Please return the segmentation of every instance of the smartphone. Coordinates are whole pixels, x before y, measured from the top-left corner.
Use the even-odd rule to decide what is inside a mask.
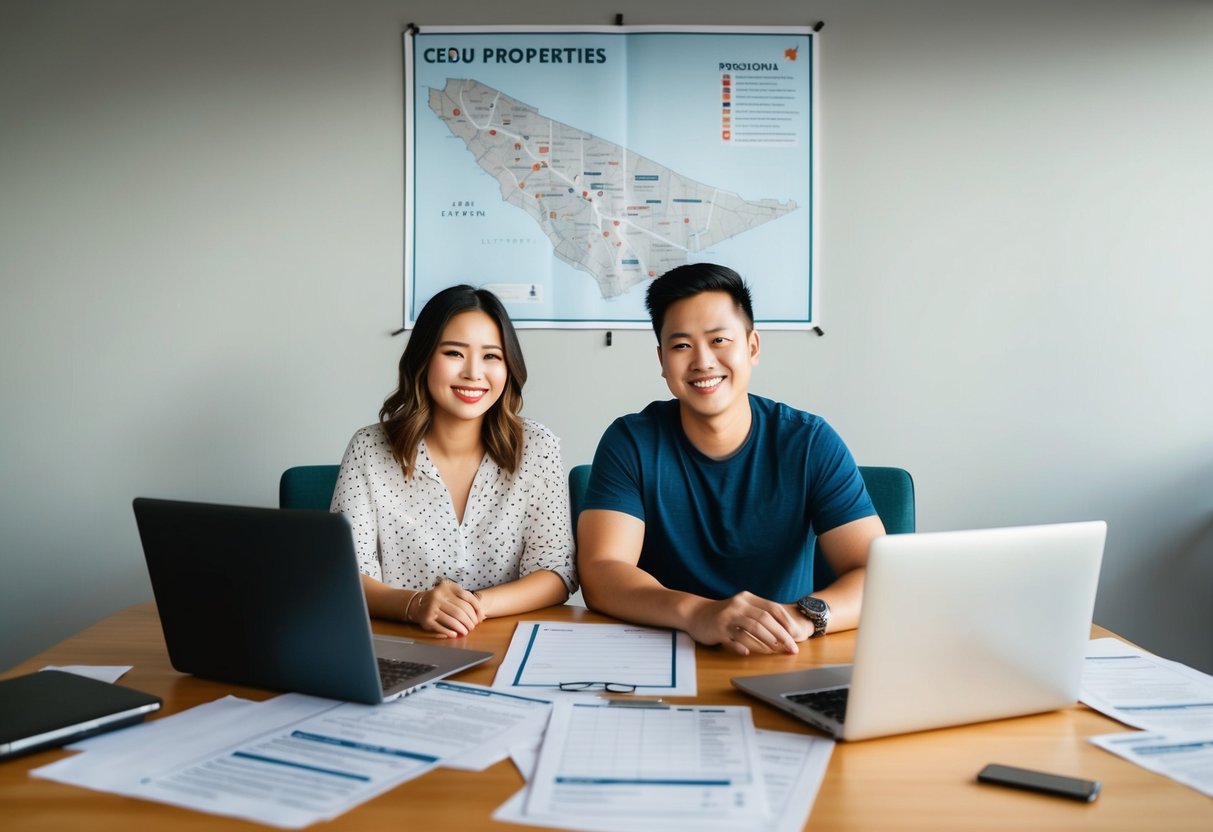
[[[1058,775],[998,764],[989,764],[978,773],[977,778],[979,782],[995,784],[1060,796],[1085,802],[1094,801],[1100,792],[1101,786],[1100,782]]]

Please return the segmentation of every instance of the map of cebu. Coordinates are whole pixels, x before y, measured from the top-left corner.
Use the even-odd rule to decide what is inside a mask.
[[[798,209],[795,201],[751,200],[682,175],[664,165],[590,133],[542,116],[536,109],[476,80],[448,78],[444,89],[430,88],[428,106],[465,145],[477,164],[498,181],[503,201],[525,211],[542,229],[560,259],[594,277],[603,298],[619,297],[633,286],[688,262],[689,255]]]

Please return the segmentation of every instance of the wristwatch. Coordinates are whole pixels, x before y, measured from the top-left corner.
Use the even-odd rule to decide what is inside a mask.
[[[825,635],[830,616],[830,607],[823,599],[810,595],[797,600],[796,605],[799,612],[813,623],[814,631],[809,638],[815,638]]]

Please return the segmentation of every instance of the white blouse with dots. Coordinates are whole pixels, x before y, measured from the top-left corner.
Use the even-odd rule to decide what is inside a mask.
[[[577,589],[567,481],[562,464],[558,438],[540,424],[524,419],[523,455],[519,468],[511,477],[486,454],[475,475],[461,524],[457,522],[450,495],[422,440],[417,453],[414,475],[407,478],[392,455],[388,441],[380,423],[358,430],[345,451],[330,511],[345,513],[352,527],[360,571],[391,586],[425,590],[446,577],[473,591],[513,581],[544,568],[559,575],[571,593]]]

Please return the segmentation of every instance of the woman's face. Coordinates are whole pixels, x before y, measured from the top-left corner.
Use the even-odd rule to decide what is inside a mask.
[[[444,414],[462,420],[480,420],[500,397],[509,379],[500,329],[490,316],[478,309],[456,314],[447,322],[427,368],[427,388],[435,406],[435,417]]]

